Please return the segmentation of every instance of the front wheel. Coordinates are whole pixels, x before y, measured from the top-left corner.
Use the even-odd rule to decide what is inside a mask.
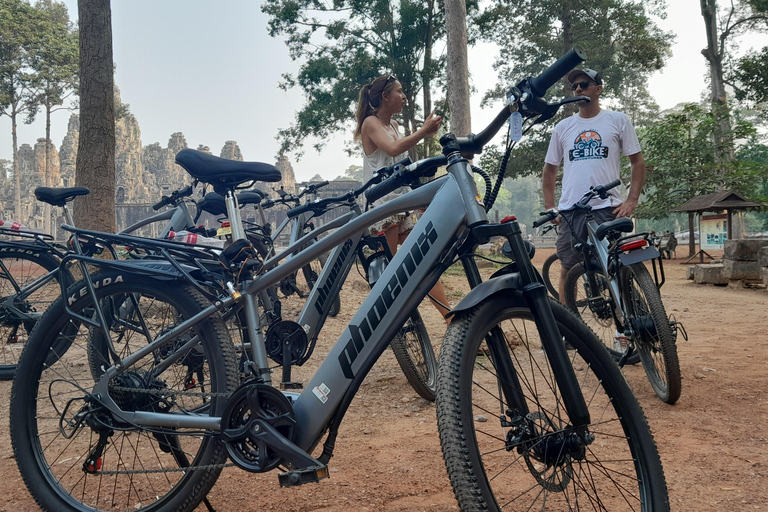
[[[437,378],[437,359],[428,333],[421,316],[416,308],[411,314],[405,324],[398,332],[390,343],[392,349],[399,364],[407,379],[418,395],[429,401],[434,401]]]
[[[570,269],[565,279],[565,304],[573,311],[578,314],[588,327],[596,333],[598,338],[604,345],[615,361],[619,361],[624,355],[628,348],[627,339],[623,331],[619,333],[615,316],[615,304],[608,288],[608,280],[601,271],[593,270],[587,271],[581,262]],[[641,359],[636,349],[626,360],[625,364],[637,364]]]
[[[508,291],[486,300],[469,310],[458,313],[450,325],[440,352],[440,371],[437,390],[437,419],[443,454],[453,489],[462,511],[538,510],[669,511],[665,479],[656,446],[641,408],[617,366],[587,326],[558,302],[549,301],[560,332],[572,349],[568,351],[582,393],[587,402],[592,423],[581,429],[573,427],[564,405],[530,311],[520,293]]]
[[[622,268],[620,276],[623,299],[626,305],[629,325],[645,371],[651,385],[658,397],[667,404],[673,404],[679,399],[681,392],[681,375],[674,334],[656,285],[645,265],[641,262]]]
[[[548,291],[555,300],[560,300],[559,293],[559,287],[561,275],[561,270],[562,266],[560,261],[556,252],[555,252],[546,259],[542,267],[542,277]]]

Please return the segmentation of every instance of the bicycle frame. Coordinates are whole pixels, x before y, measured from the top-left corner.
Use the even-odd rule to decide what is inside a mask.
[[[141,228],[156,222],[163,221],[168,221],[158,237],[161,238],[167,238],[170,231],[174,230],[178,231],[194,227],[194,223],[186,204],[182,199],[177,206],[146,218],[139,221],[119,232],[119,234],[130,234]]]
[[[293,402],[297,428],[295,445],[307,452],[317,445],[332,419],[343,413],[365,377],[413,308],[418,305],[437,281],[473,228],[487,222],[485,210],[475,199],[475,188],[469,173],[468,163],[456,153],[449,159],[448,176],[440,178],[355,218],[350,213],[328,224],[325,228],[339,227],[336,231],[294,255],[284,263],[242,285],[242,290],[218,301],[124,359],[121,365],[108,368],[92,390],[104,398],[104,405],[118,417],[130,423],[146,426],[166,426],[218,430],[222,419],[216,417],[121,410],[109,397],[108,382],[137,360],[176,338],[181,333],[212,315],[245,300],[247,322],[258,366],[269,383],[266,350],[260,332],[255,296],[320,255],[352,238],[360,236],[371,225],[396,213],[427,207],[416,229],[405,241],[304,390]],[[534,284],[538,293],[532,301],[532,311],[540,329],[547,354],[559,354],[561,361],[553,366],[563,377],[557,379],[568,409],[579,412],[572,416],[577,424],[586,425],[590,419],[582,397],[569,391],[568,378],[574,378],[561,337],[546,305],[540,308],[535,305],[546,301],[544,286],[536,282],[535,269],[523,269],[521,281]],[[230,191],[227,195],[228,214],[235,228],[242,225],[235,195]],[[310,233],[298,240],[283,252],[264,263],[268,269],[317,233]],[[166,364],[180,357],[198,341],[192,338]],[[525,249],[513,245],[522,262]],[[234,229],[234,236],[243,236],[241,230]],[[461,202],[465,208],[455,208]]]

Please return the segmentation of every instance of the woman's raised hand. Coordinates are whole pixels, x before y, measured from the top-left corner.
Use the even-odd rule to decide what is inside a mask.
[[[434,114],[433,111],[425,120],[422,128],[425,137],[430,136],[436,133],[440,126],[442,122],[442,117]]]

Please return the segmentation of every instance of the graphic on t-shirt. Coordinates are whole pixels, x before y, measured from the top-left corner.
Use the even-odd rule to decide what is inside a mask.
[[[579,134],[574,143],[574,149],[569,151],[569,161],[607,158],[609,148],[602,146],[602,138],[596,131],[588,130]]]

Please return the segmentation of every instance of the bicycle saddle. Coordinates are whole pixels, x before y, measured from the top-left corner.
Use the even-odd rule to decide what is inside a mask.
[[[47,187],[38,187],[34,190],[34,194],[37,200],[47,203],[53,206],[63,207],[67,201],[72,199],[77,196],[86,195],[90,192],[88,188],[84,187],[55,188]]]
[[[280,181],[282,177],[280,171],[273,165],[257,162],[243,162],[217,157],[204,152],[190,149],[183,149],[176,155],[175,162],[181,166],[193,177],[203,182],[212,184],[215,191],[225,191],[236,186],[249,181],[276,182]]]
[[[630,232],[634,229],[634,225],[631,219],[626,217],[622,217],[617,219],[600,224],[594,233],[599,240],[603,240],[610,231]]]
[[[227,215],[225,197],[215,192],[210,192],[204,196],[203,200],[198,202],[198,208],[211,214],[216,215]],[[238,205],[243,206],[249,204],[258,204],[262,201],[262,196],[255,192],[251,191],[247,191],[237,195]]]

